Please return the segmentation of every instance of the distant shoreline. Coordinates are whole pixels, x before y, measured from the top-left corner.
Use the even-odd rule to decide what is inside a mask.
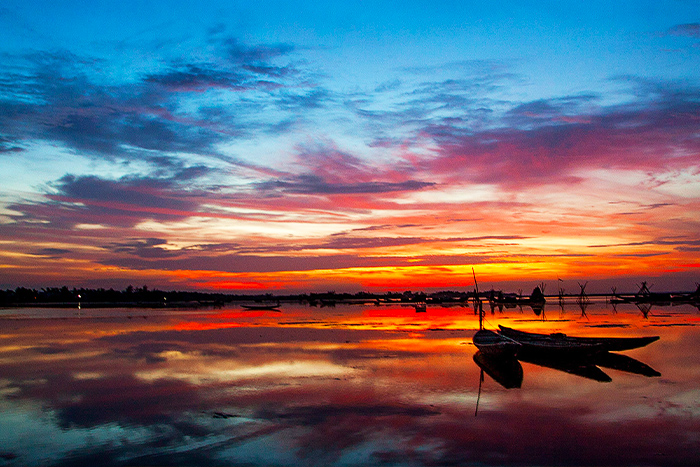
[[[337,303],[352,304],[370,303],[379,304],[403,303],[464,304],[475,299],[475,291],[444,291],[428,293],[422,292],[396,292],[374,293],[367,292],[349,293],[336,293],[332,291],[321,293],[283,294],[231,294],[221,293],[149,290],[146,286],[139,288],[129,287],[122,291],[113,290],[76,288],[69,289],[65,286],[60,288],[31,289],[20,287],[14,289],[0,290],[0,307],[9,308],[148,308],[219,307],[233,303],[263,303],[277,301],[291,303],[307,303],[312,306],[331,306]],[[632,293],[613,293],[571,293],[543,294],[547,301],[588,298],[632,298],[639,295]],[[507,293],[501,290],[488,290],[477,293],[481,300],[494,300],[502,296],[525,298],[530,294],[521,293]],[[695,297],[700,293],[696,290],[679,292],[655,292],[651,295],[662,297],[676,296]]]

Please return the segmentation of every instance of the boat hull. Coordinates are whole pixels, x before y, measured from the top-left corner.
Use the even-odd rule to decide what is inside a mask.
[[[473,341],[475,345],[483,354],[500,356],[505,355],[515,356],[522,346],[511,339],[489,330],[480,330],[473,336]]]
[[[572,348],[578,347],[582,350],[613,351],[623,351],[643,347],[659,339],[659,336],[637,337],[574,337],[559,333],[549,334],[541,334],[522,331],[517,330],[503,326],[499,326],[501,335],[508,337],[521,343],[526,343],[535,346],[550,346],[553,348],[564,348],[568,346]]]

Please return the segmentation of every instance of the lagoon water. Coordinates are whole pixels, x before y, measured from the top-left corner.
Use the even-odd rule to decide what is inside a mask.
[[[479,325],[472,308],[431,306],[422,314],[405,305],[343,305],[321,308],[300,304],[282,304],[281,311],[247,311],[235,305],[217,309],[0,309],[0,465],[206,465],[287,466],[590,465],[696,465],[700,459],[700,311],[690,306],[656,307],[644,313],[633,305],[612,307],[603,302],[594,302],[583,312],[578,306],[549,304],[539,316],[529,308],[486,311],[485,327],[495,329],[500,324],[526,330],[597,336],[659,335],[662,339],[646,347],[623,352],[661,374],[654,377],[601,367],[611,381],[603,382],[522,361],[523,377],[521,388],[506,389],[476,366],[472,338]]]

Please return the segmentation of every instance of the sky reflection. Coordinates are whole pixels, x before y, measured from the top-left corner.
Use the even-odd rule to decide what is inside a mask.
[[[521,389],[505,389],[487,375],[479,389],[480,369],[471,358],[476,350],[470,340],[479,323],[471,308],[430,308],[419,315],[410,307],[339,306],[325,313],[300,305],[282,305],[283,313],[245,312],[236,308],[189,313],[148,315],[149,310],[110,310],[111,318],[80,317],[3,319],[0,346],[0,438],[0,465],[132,465],[136,464],[237,465],[581,465],[689,465],[700,456],[700,372],[698,314],[694,308],[675,307],[651,312],[646,319],[634,307],[618,307],[617,313],[597,302],[583,316],[574,308],[547,312],[547,322],[526,309],[487,313],[487,323],[543,330],[560,330],[581,335],[661,335],[661,340],[649,346],[623,353],[656,369],[662,376],[648,377],[605,368],[613,381],[601,383],[523,361],[524,378]],[[375,327],[374,319],[390,324]]]

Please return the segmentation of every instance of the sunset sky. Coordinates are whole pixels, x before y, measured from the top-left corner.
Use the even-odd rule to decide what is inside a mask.
[[[656,290],[693,290],[700,277],[700,4],[697,0],[560,2],[384,1],[66,1],[2,0],[0,18],[0,288],[59,286],[122,288],[130,284],[152,288],[246,292],[472,290],[472,266],[483,285],[514,289],[545,281],[553,291],[559,278],[575,293],[578,281],[590,280],[598,290],[634,291],[639,280],[650,280]]]

